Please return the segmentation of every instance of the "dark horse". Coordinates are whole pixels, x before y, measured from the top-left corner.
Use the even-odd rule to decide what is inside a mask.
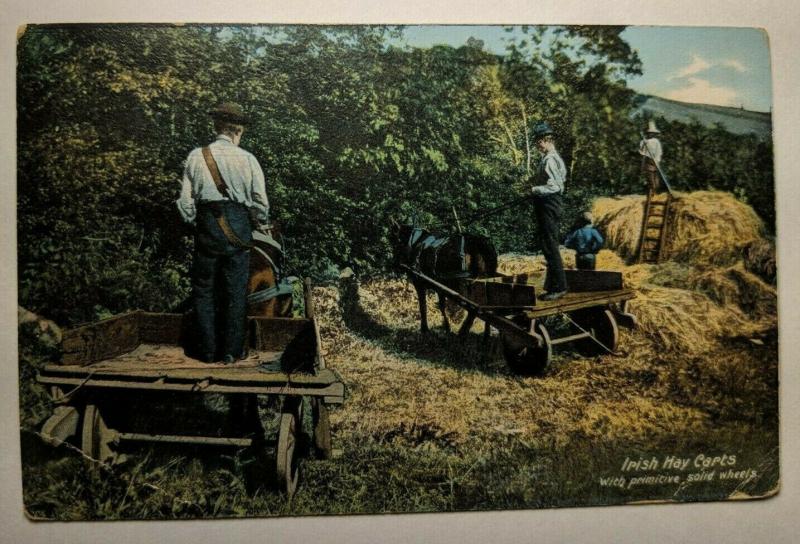
[[[484,236],[462,233],[432,233],[424,229],[410,225],[402,225],[397,228],[395,240],[394,255],[396,265],[404,264],[440,282],[455,291],[462,292],[465,283],[473,279],[497,275],[497,253],[490,239]],[[421,319],[421,331],[428,332],[426,295],[428,287],[417,279],[410,278],[418,295]],[[438,304],[443,316],[444,326],[449,331],[450,325],[445,310],[445,298],[439,293]]]

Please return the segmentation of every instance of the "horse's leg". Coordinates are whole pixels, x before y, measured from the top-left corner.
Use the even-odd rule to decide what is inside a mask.
[[[422,284],[414,282],[414,286],[417,293],[419,304],[420,313],[421,331],[424,333],[428,332],[429,330],[427,319],[427,307],[426,288]]]
[[[446,298],[440,293],[438,293],[438,305],[440,310],[442,314],[443,322],[443,328],[450,333],[451,329],[448,317],[446,313]]]

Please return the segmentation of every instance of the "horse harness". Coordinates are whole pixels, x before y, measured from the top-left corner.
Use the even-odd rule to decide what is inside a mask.
[[[280,280],[275,286],[260,290],[247,295],[247,303],[250,305],[266,302],[276,297],[293,294],[294,288],[294,283],[301,281],[296,276],[289,276]]]
[[[465,278],[470,276],[466,260],[465,236],[461,235],[455,241],[457,245],[455,255],[448,255],[449,259],[445,258],[444,267],[449,270],[438,270],[440,262],[440,251],[454,241],[452,236],[438,237],[432,234],[425,235],[425,231],[420,228],[412,228],[407,245],[409,261],[415,264],[415,268],[426,269],[440,278],[452,279]],[[454,256],[457,264],[452,261]]]

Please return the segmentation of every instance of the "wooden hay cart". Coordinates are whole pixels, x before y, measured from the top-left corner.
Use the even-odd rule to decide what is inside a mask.
[[[308,280],[305,285],[306,318],[248,317],[250,354],[244,359],[230,365],[202,363],[186,357],[180,345],[187,325],[183,315],[135,311],[66,331],[62,343],[63,354],[60,363],[46,365],[38,374],[37,381],[48,387],[57,407],[42,428],[42,437],[54,446],[75,437],[85,456],[104,463],[111,463],[120,458],[120,446],[126,442],[147,442],[258,449],[259,453],[271,452],[275,483],[291,497],[298,483],[298,460],[302,443],[301,428],[310,419],[312,447],[321,458],[329,458],[332,452],[328,408],[343,403],[345,389],[340,377],[326,366],[320,350],[319,332]],[[185,432],[186,419],[178,417],[180,405],[205,394],[225,395],[231,409],[227,417],[233,424],[219,427],[209,433]],[[152,399],[154,395],[167,395],[170,410],[158,421],[149,421],[144,429],[115,429],[112,421],[131,421],[117,414],[134,412]],[[268,440],[258,409],[258,396],[277,410],[275,438]],[[189,412],[188,419],[199,419],[200,414]]]
[[[554,346],[572,343],[581,351],[588,354],[614,353],[617,349],[619,338],[618,326],[635,327],[636,318],[625,310],[627,301],[635,297],[634,290],[623,287],[622,273],[609,271],[566,270],[569,292],[559,300],[547,301],[537,299],[536,292],[541,288],[543,277],[534,275],[508,275],[477,279],[462,279],[449,286],[407,265],[401,265],[410,278],[465,309],[467,316],[459,331],[460,336],[467,334],[477,318],[485,322],[484,334],[487,339],[493,326],[501,333],[504,357],[512,370],[521,374],[542,374],[550,363]],[[563,315],[571,328],[570,333],[556,338],[544,324],[547,317]]]

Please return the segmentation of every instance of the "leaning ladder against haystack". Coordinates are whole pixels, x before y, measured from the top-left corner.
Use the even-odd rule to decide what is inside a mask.
[[[670,191],[657,195],[649,192],[646,200],[639,247],[638,258],[638,263],[660,263],[664,255],[664,250],[669,221],[670,204],[673,198]]]

